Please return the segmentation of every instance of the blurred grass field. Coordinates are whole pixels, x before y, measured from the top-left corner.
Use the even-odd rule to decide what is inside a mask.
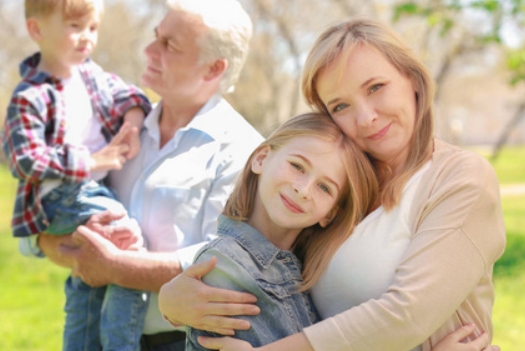
[[[0,291],[0,351],[57,351],[61,349],[61,338],[64,313],[62,309],[64,303],[63,282],[68,274],[67,270],[58,267],[45,260],[23,258],[18,252],[16,240],[11,237],[9,224],[16,184],[4,166],[0,165],[0,280],[2,284]],[[496,301],[493,318],[495,331],[494,343],[499,345],[503,351],[515,351],[525,349],[525,301],[522,297],[525,288],[525,194],[506,196],[502,198],[508,241],[505,253],[495,266],[494,281],[496,293]],[[503,150],[499,158],[493,163],[502,185],[525,183],[525,147],[508,147]]]

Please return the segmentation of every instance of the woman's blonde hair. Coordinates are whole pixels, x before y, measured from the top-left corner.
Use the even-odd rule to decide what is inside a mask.
[[[342,152],[342,161],[347,174],[347,181],[339,196],[336,207],[337,212],[331,223],[324,228],[317,224],[303,230],[299,236],[293,248],[296,253],[303,261],[303,284],[300,290],[307,290],[317,281],[335,252],[351,233],[356,224],[366,216],[373,206],[377,193],[377,183],[374,171],[368,159],[351,140],[346,137],[329,116],[321,112],[311,112],[294,117],[288,120],[281,125],[252,153],[225,206],[223,214],[236,220],[244,221],[248,219],[252,213],[257,192],[259,176],[251,170],[252,160],[260,149],[269,146],[273,151],[278,149],[294,138],[307,136],[319,138],[333,142],[337,145]]]
[[[340,56],[344,63],[352,48],[359,44],[369,45],[377,49],[401,74],[410,79],[415,89],[417,105],[414,133],[411,139],[409,155],[401,171],[394,175],[390,169],[375,167],[380,183],[380,202],[387,209],[394,207],[400,200],[403,188],[407,181],[424,163],[432,153],[433,141],[434,114],[433,109],[434,84],[431,75],[426,67],[421,61],[396,33],[383,24],[364,18],[354,18],[332,26],[325,30],[316,41],[307,58],[303,69],[302,82],[302,92],[307,102],[316,109],[330,114],[317,92],[317,79],[321,71]]]
[[[39,17],[43,18],[48,16],[57,11],[61,11],[65,19],[78,18],[90,13],[97,11],[101,16],[103,12],[103,0],[25,0],[25,13],[26,19],[33,17]]]

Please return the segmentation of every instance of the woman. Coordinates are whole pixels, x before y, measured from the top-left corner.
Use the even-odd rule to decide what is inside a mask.
[[[362,221],[335,254],[320,280],[312,289],[315,304],[324,320],[292,336],[271,344],[271,350],[429,350],[441,339],[461,326],[471,322],[478,326],[469,340],[485,332],[492,337],[491,313],[494,297],[492,281],[493,264],[504,253],[505,233],[496,175],[487,161],[478,155],[449,145],[433,137],[433,84],[427,69],[392,31],[378,23],[364,19],[354,19],[330,27],[318,38],[305,63],[302,86],[305,99],[316,108],[328,112],[346,135],[353,139],[372,161],[380,182],[379,206]],[[209,330],[231,332],[230,328],[247,327],[236,319],[217,317],[223,315],[235,315],[255,311],[242,303],[250,300],[243,295],[191,286],[187,275],[167,286],[170,297],[177,296],[178,308],[171,308],[168,315],[171,319]],[[217,348],[223,340],[203,340],[204,347]],[[190,297],[182,298],[182,291],[193,291]]]

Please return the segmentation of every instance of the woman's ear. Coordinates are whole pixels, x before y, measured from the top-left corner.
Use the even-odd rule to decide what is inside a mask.
[[[328,226],[336,216],[338,214],[339,210],[339,205],[338,207],[337,205],[333,207],[325,217],[319,221],[319,225],[324,228]]]
[[[257,174],[261,174],[264,163],[269,154],[271,149],[269,145],[264,145],[257,150],[252,158],[251,163],[251,169],[253,173]]]
[[[38,19],[31,17],[26,20],[26,27],[29,35],[34,41],[39,42],[42,38],[42,36],[40,26]]]

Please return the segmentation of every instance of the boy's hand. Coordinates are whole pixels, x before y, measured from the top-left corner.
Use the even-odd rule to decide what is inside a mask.
[[[132,127],[133,133],[129,134],[126,140],[127,144],[129,145],[130,149],[126,156],[127,160],[134,158],[138,154],[140,147],[140,130],[143,124],[145,116],[144,111],[139,107],[135,107],[128,110],[123,117],[124,121],[124,125],[128,124]]]
[[[127,160],[126,156],[130,150],[130,147],[127,142],[128,135],[134,131],[130,124],[124,124],[119,131],[107,146],[96,152],[91,154],[90,171],[92,172],[96,171],[119,170]]]
[[[131,132],[127,134],[125,141],[128,145],[129,146],[129,150],[127,154],[126,155],[126,159],[129,160],[135,157],[138,153],[140,149],[140,144],[141,146],[140,140],[139,129],[136,127],[132,127]]]

